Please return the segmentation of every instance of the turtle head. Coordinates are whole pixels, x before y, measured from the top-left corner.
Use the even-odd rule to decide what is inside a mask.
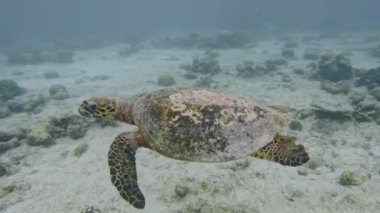
[[[106,119],[116,120],[130,124],[135,124],[134,119],[133,113],[132,107],[133,109],[133,104],[114,98],[95,97],[83,101],[79,107],[78,111],[80,115],[87,117],[99,118]]]
[[[91,98],[82,102],[78,110],[80,115],[87,117],[114,119],[115,119],[116,115],[116,109],[117,107],[116,103],[116,99],[98,97],[96,98]]]

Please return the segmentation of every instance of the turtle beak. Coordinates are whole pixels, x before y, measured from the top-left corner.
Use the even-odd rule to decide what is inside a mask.
[[[96,102],[91,100],[87,100],[83,101],[78,110],[79,114],[83,116],[88,117],[94,116],[98,109]]]

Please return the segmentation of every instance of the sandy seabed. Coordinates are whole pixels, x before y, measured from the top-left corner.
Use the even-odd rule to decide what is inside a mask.
[[[110,181],[107,159],[108,148],[117,134],[126,131],[135,131],[135,126],[120,124],[116,127],[93,128],[88,131],[85,137],[77,140],[66,138],[58,139],[56,145],[46,148],[22,145],[1,155],[0,160],[6,163],[20,156],[19,164],[15,166],[15,172],[0,178],[0,186],[14,184],[19,187],[8,195],[0,198],[0,202],[7,205],[0,212],[56,213],[65,212],[80,212],[91,205],[105,212],[189,212],[197,209],[201,212],[375,212],[380,209],[380,127],[373,122],[356,124],[352,122],[331,124],[335,128],[331,134],[324,134],[315,128],[313,117],[302,121],[303,131],[284,130],[298,138],[298,142],[305,146],[311,157],[310,162],[304,166],[292,168],[257,159],[247,158],[232,162],[207,164],[177,161],[163,157],[151,150],[140,149],[137,154],[137,168],[140,187],[146,197],[146,206],[144,210],[138,210],[122,199]],[[115,45],[101,49],[76,52],[74,63],[65,65],[53,64],[18,66],[9,66],[1,64],[2,79],[11,79],[29,91],[48,94],[49,86],[58,83],[66,86],[70,94],[70,98],[62,101],[50,100],[41,113],[36,115],[16,114],[1,120],[0,124],[2,128],[24,125],[32,126],[38,119],[70,113],[75,113],[80,102],[85,98],[93,96],[116,96],[126,98],[142,93],[162,88],[156,84],[159,74],[171,74],[175,79],[178,86],[192,86],[196,80],[186,80],[182,75],[186,72],[178,67],[182,64],[190,64],[194,56],[205,52],[200,50],[158,49],[144,49],[128,57],[122,57],[117,54],[122,45]],[[379,60],[369,57],[363,49],[363,36],[359,34],[352,34],[338,41],[322,40],[312,43],[300,43],[300,47],[295,49],[297,58],[288,61],[289,65],[280,70],[291,77],[291,82],[283,82],[280,76],[264,76],[259,78],[243,79],[231,74],[220,74],[213,77],[223,91],[246,96],[254,100],[273,105],[282,105],[297,109],[308,109],[313,102],[349,105],[346,95],[333,95],[321,90],[319,82],[309,80],[293,73],[293,68],[305,69],[309,62],[301,58],[305,48],[315,48],[339,52],[350,51],[352,66],[358,68],[371,68],[379,66]],[[224,50],[217,51],[220,55],[218,59],[224,72],[233,73],[236,65],[245,60],[261,61],[280,56],[281,45],[273,41],[264,41],[251,48]],[[355,170],[370,174],[370,178],[359,186],[343,186],[338,183],[342,171]],[[76,83],[77,79],[97,75],[109,75],[111,79],[103,81],[87,81]],[[73,156],[73,150],[82,142],[89,144],[87,152],[79,157]],[[191,190],[182,198],[176,196],[175,188],[180,185],[187,185]],[[47,71],[57,71],[61,76],[56,79],[45,79],[42,74]],[[16,71],[21,71],[25,74],[21,76],[11,75]]]

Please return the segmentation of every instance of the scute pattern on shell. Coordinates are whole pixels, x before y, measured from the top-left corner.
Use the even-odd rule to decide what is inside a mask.
[[[255,103],[247,99],[241,97],[199,89],[166,89],[145,95],[136,101],[134,108],[135,118],[140,131],[149,143],[151,148],[166,156],[177,159],[195,161],[204,161],[208,162],[233,160],[248,155],[269,143],[279,131],[285,120],[284,116],[269,108]]]

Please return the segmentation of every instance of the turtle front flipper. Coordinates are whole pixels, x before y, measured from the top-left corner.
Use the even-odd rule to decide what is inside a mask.
[[[294,141],[295,141],[295,137],[286,136],[277,134],[273,141],[257,151],[251,154],[252,157],[263,159],[276,162],[286,166],[297,166],[301,165],[305,163],[310,159],[307,153],[302,145],[296,145]]]
[[[110,168],[111,180],[119,192],[121,196],[136,208],[141,209],[145,208],[145,200],[144,196],[138,187],[135,160],[135,155],[136,151],[139,147],[138,139],[140,135],[136,132],[130,132],[126,133],[122,133],[117,136],[113,142],[110,148],[108,155],[108,163]]]

